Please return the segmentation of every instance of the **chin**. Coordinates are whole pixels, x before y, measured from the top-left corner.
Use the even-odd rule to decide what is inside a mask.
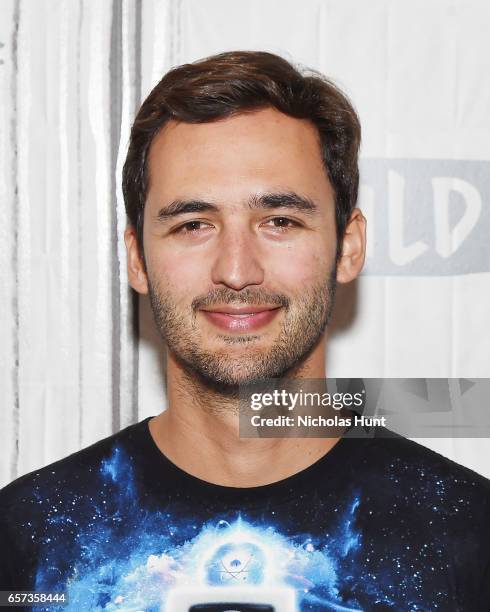
[[[270,341],[265,343],[262,336],[258,335],[232,335],[218,334],[211,344],[216,351],[222,350],[223,344],[225,344],[228,352],[235,347],[239,350],[245,350],[249,348],[257,351],[258,352],[263,352],[269,350],[271,345]]]
[[[173,351],[178,359],[190,376],[198,379],[208,387],[234,387],[251,384],[266,379],[285,377],[289,371],[302,361],[302,359],[297,360],[296,355],[277,355],[272,344],[268,342],[266,346],[260,346],[257,341],[248,343],[245,336],[241,342],[236,335],[232,344],[225,348],[221,345],[219,349],[212,343],[193,343],[193,351]]]
[[[219,374],[214,373],[210,376],[207,372],[202,375],[211,383],[219,386],[220,385],[227,387],[237,387],[250,384],[268,377],[269,376],[262,376],[258,374],[241,374],[239,375],[227,373]]]
[[[243,368],[243,358],[240,366],[220,369],[207,369],[201,370],[201,375],[213,383],[218,385],[235,386],[246,385],[272,378],[277,378],[285,375],[287,371],[280,368],[257,369],[252,363],[250,368]]]

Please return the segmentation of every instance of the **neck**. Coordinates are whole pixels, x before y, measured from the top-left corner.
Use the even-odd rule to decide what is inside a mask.
[[[218,485],[236,487],[250,487],[264,485],[286,478],[308,467],[330,450],[339,438],[240,438],[238,430],[238,399],[232,394],[224,394],[200,381],[195,377],[191,378],[174,356],[169,354],[167,366],[168,409],[150,421],[150,432],[159,449],[177,466],[196,477]],[[315,348],[304,363],[294,371],[294,378],[325,378],[325,344],[323,340]]]

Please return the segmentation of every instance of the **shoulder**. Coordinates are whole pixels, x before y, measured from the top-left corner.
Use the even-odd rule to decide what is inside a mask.
[[[33,590],[39,555],[54,554],[59,560],[59,564],[67,563],[80,552],[80,533],[85,529],[89,530],[96,520],[116,515],[120,492],[129,490],[126,477],[132,468],[133,455],[138,452],[145,437],[146,419],[62,459],[18,478],[0,490],[0,536],[6,552],[0,562],[0,588],[15,586]]]
[[[490,480],[471,469],[430,449],[415,441],[381,428],[374,437],[366,441],[365,451],[360,454],[358,459],[362,466],[361,472],[368,475],[369,482],[375,482],[380,497],[386,502],[403,503],[416,515],[420,513],[425,515],[432,514],[443,520],[450,520],[453,525],[463,527],[463,519],[486,525],[490,518]],[[490,538],[490,531],[486,528]]]
[[[368,480],[376,491],[373,495],[387,524],[393,532],[403,537],[409,547],[424,559],[429,555],[435,560],[434,567],[438,567],[450,577],[456,598],[463,603],[465,609],[484,609],[475,605],[490,601],[489,581],[490,553],[490,480],[468,468],[415,441],[385,430],[369,440],[361,461],[372,478]]]
[[[385,428],[378,428],[377,435],[371,439],[371,448],[387,461],[386,469],[414,475],[419,479],[426,477],[438,476],[478,490],[478,492],[490,495],[490,480],[471,469],[415,441],[402,436]]]
[[[27,506],[37,505],[39,509],[48,498],[55,499],[62,491],[64,496],[70,491],[74,496],[79,491],[83,491],[88,484],[94,480],[94,473],[101,469],[114,452],[123,447],[130,449],[133,438],[138,436],[147,419],[130,426],[95,443],[46,466],[23,475],[4,487],[0,491],[0,514],[13,516]]]

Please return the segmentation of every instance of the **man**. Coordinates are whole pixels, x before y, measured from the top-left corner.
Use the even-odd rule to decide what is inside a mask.
[[[356,206],[360,131],[357,116],[346,97],[322,75],[300,72],[283,59],[269,53],[229,52],[169,71],[144,102],[134,124],[122,181],[129,221],[125,235],[130,285],[139,293],[149,295],[156,324],[167,346],[168,409],[65,459],[15,481],[1,492],[3,546],[0,589],[66,593],[73,610],[142,610],[189,611],[418,610],[490,610],[490,483],[475,473],[399,435],[350,438],[347,431],[334,437],[243,438],[238,431],[238,396],[245,384],[266,379],[324,379],[326,333],[337,283],[347,283],[359,275],[365,255],[365,218]]]

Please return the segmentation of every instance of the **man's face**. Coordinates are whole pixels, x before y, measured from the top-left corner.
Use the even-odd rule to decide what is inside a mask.
[[[334,292],[336,240],[334,194],[323,167],[317,131],[309,122],[292,118],[272,109],[265,109],[212,123],[198,124],[171,122],[154,138],[149,155],[149,188],[145,209],[143,237],[150,299],[156,323],[174,357],[192,371],[215,383],[234,385],[258,379],[282,376],[305,359],[321,338],[331,310]]]

